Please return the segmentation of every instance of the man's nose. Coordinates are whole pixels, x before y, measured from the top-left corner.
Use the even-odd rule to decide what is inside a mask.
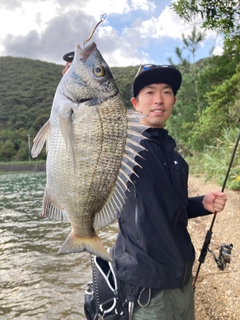
[[[156,92],[154,99],[154,103],[157,104],[161,104],[163,101],[163,96],[161,92]]]

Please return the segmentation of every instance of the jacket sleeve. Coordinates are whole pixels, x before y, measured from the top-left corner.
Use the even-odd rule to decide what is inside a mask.
[[[194,218],[199,216],[203,216],[208,215],[213,213],[206,210],[205,210],[202,202],[204,197],[204,194],[203,196],[199,196],[188,198],[188,205],[187,209],[188,215],[189,220],[190,218]]]

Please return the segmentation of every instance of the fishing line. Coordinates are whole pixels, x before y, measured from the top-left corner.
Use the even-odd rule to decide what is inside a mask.
[[[110,9],[115,1],[116,0],[113,0],[108,9],[105,14],[104,12],[100,17],[100,20],[93,29],[89,36],[86,40],[83,41],[84,45],[84,48],[86,44],[93,36],[95,31],[100,24],[105,20]]]
[[[106,14],[107,14],[112,6],[116,0],[113,0],[108,9],[106,12]]]

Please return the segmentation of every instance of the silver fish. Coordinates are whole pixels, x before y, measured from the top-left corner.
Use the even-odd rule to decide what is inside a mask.
[[[126,198],[127,184],[137,164],[135,158],[143,148],[139,143],[145,137],[141,134],[147,127],[140,124],[141,117],[135,111],[127,112],[109,67],[104,60],[95,43],[92,43],[83,49],[76,44],[75,55],[70,68],[62,78],[57,88],[53,102],[50,118],[40,130],[34,140],[32,151],[32,157],[37,157],[46,142],[47,158],[46,167],[47,179],[43,202],[43,215],[53,219],[69,221],[73,229],[59,250],[59,254],[88,251],[110,262],[111,258],[96,233],[95,228],[105,227],[116,219],[116,213],[121,211]]]

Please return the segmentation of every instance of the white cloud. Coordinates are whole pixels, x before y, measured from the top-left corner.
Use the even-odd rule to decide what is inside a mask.
[[[139,19],[135,20],[134,24],[131,27],[135,28],[141,35],[144,38],[162,39],[164,37],[175,39],[182,39],[182,33],[186,36],[190,35],[193,29],[194,24],[189,24],[184,21],[174,12],[167,6],[158,17],[152,17],[148,20],[142,21]],[[213,32],[208,32],[209,36],[211,36]],[[197,24],[196,25],[198,30],[201,31]]]
[[[108,14],[104,22],[99,25],[91,41],[95,41],[110,66],[134,65],[146,62],[153,61],[152,43],[168,41],[178,41],[182,39],[182,34],[189,35],[194,27],[182,21],[166,4],[172,1],[162,0],[161,3],[153,0],[100,0],[10,0],[0,0],[0,55],[9,55],[25,57],[59,63],[63,63],[62,58],[63,54],[74,49],[76,43],[82,45],[84,40],[88,38],[91,32],[104,13]],[[214,33],[207,33],[209,42],[213,40]],[[117,18],[114,22],[112,17]]]
[[[148,11],[153,11],[156,7],[156,5],[152,2],[148,0],[132,0],[131,3],[131,5],[132,9],[137,10],[135,9],[140,9]]]
[[[56,8],[57,10],[56,4],[52,3],[51,1],[47,1],[43,2],[39,1],[35,3],[27,2],[23,2],[21,7],[15,8],[14,11],[6,10],[0,10],[0,18],[1,24],[0,33],[0,37],[3,37],[6,33],[14,35],[25,35],[31,30],[35,30],[40,31],[44,29],[45,25],[48,21],[56,16]]]

